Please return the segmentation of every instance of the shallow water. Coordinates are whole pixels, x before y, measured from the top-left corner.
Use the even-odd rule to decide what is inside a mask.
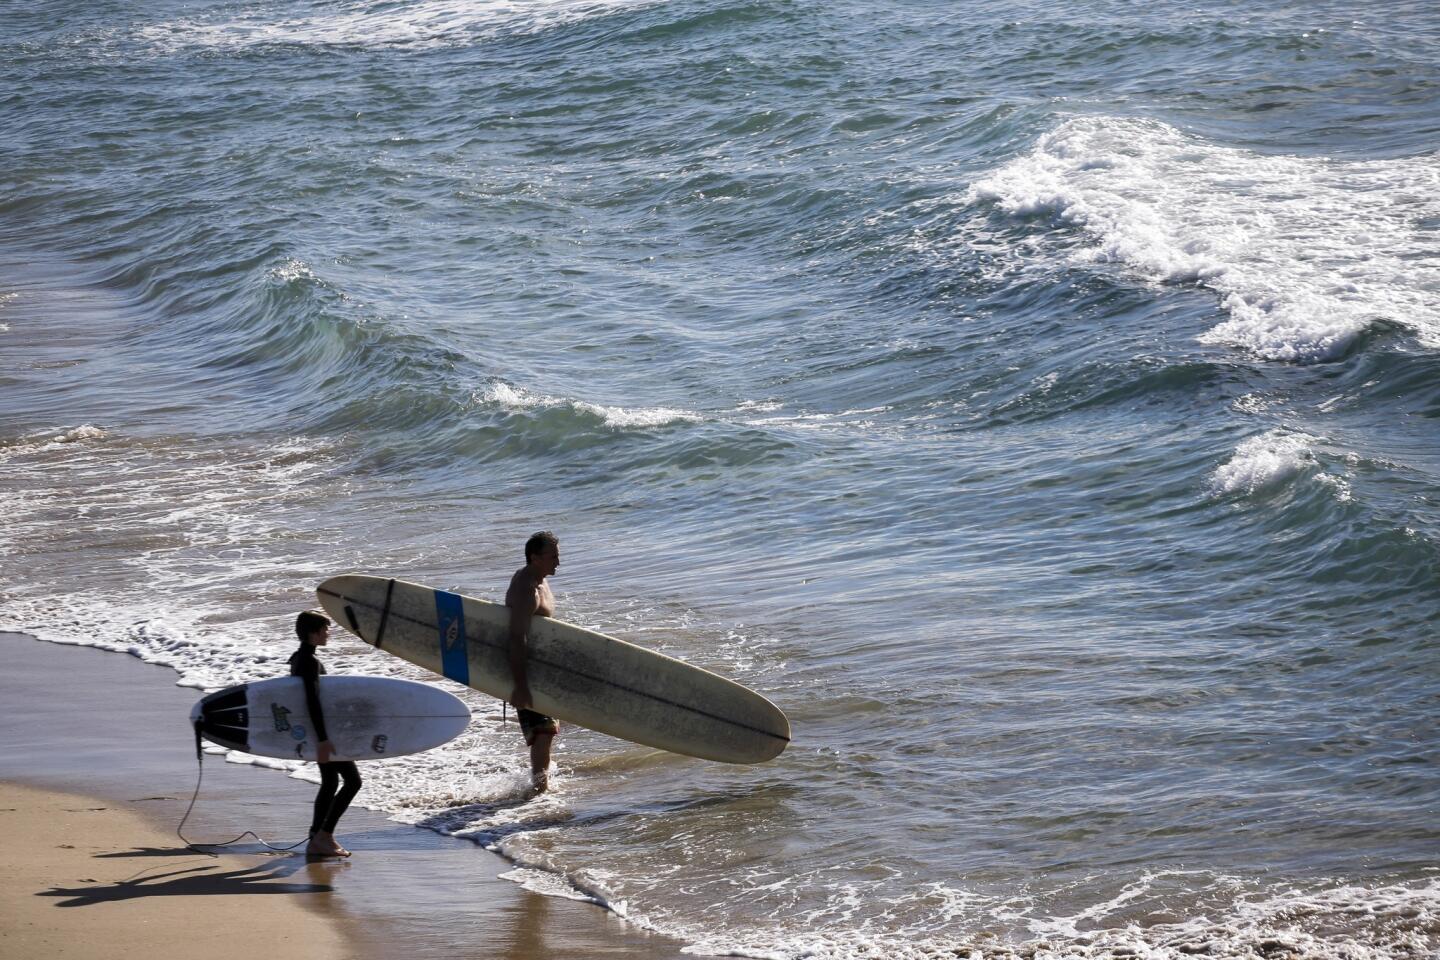
[[[1417,957],[1440,944],[1435,713],[1440,512],[1440,231],[1436,19],[1424,6],[1046,5],[356,2],[32,6],[5,14],[0,181],[0,628],[137,653],[206,688],[280,672],[291,619],[323,577],[354,569],[498,597],[532,529],[561,534],[560,615],[663,650],[756,686],[790,714],[797,740],[783,757],[753,770],[694,763],[575,731],[562,738],[556,794],[520,805],[519,735],[477,697],[482,723],[442,751],[373,765],[366,798],[402,818],[480,839],[517,863],[511,879],[562,896],[585,897],[706,951],[763,957],[1182,954]],[[414,676],[400,661],[342,642],[330,670]]]

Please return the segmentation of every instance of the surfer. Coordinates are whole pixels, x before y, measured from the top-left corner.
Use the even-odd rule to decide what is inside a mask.
[[[559,539],[549,530],[533,533],[525,545],[526,565],[514,573],[504,600],[510,610],[509,657],[514,684],[510,701],[515,708],[525,741],[530,748],[532,779],[536,794],[547,791],[552,740],[560,730],[556,719],[532,710],[532,702],[526,667],[526,646],[530,622],[533,617],[552,617],[555,609],[554,596],[545,579],[555,573],[559,565]]]
[[[339,820],[362,785],[362,779],[354,761],[330,761],[334,749],[326,731],[318,689],[318,677],[326,672],[316,655],[316,648],[327,644],[332,621],[324,615],[309,611],[298,614],[295,627],[301,645],[289,658],[291,676],[303,677],[307,707],[318,743],[317,750],[321,782],[314,804],[307,855],[348,857],[351,853],[335,840],[333,833]]]

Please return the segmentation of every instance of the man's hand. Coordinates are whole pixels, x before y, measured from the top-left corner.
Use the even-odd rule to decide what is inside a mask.
[[[329,763],[334,753],[333,743],[329,740],[325,740],[320,743],[317,748],[317,758],[320,763]]]
[[[530,709],[532,706],[532,699],[530,690],[527,683],[514,687],[510,697],[511,704],[518,709]]]

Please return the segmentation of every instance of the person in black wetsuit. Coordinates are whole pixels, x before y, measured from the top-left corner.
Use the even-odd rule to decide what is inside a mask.
[[[321,783],[314,804],[307,855],[348,857],[351,853],[335,840],[333,834],[336,824],[362,786],[362,779],[354,761],[332,762],[333,746],[325,729],[322,706],[318,694],[318,677],[326,672],[315,653],[316,648],[327,645],[332,620],[321,614],[307,611],[298,614],[295,627],[301,646],[289,657],[290,674],[304,679],[307,706],[317,746]]]

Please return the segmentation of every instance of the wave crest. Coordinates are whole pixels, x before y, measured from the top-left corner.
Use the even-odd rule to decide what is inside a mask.
[[[268,45],[333,46],[409,46],[418,47],[457,46],[505,33],[535,33],[628,7],[650,5],[660,0],[437,0],[402,5],[370,0],[348,3],[307,16],[295,14],[290,7],[248,11],[229,20],[209,22],[193,19],[175,21],[142,29],[139,36],[166,49],[189,47],[232,49]]]
[[[1290,434],[1277,430],[1245,440],[1237,447],[1232,459],[1217,469],[1212,478],[1212,491],[1217,495],[1243,494],[1250,495],[1279,486],[1308,469],[1314,462],[1314,455],[1310,445],[1314,438],[1301,434]]]
[[[479,402],[517,410],[532,409],[567,409],[598,420],[606,426],[615,429],[643,429],[660,427],[678,423],[697,423],[705,419],[698,414],[668,407],[639,408],[613,407],[583,401],[537,394],[513,387],[501,381],[495,381],[475,393],[475,399]]]
[[[1406,325],[1429,346],[1440,346],[1440,310],[1433,292],[1440,287],[1440,263],[1423,226],[1440,214],[1440,157],[1366,161],[1269,155],[1212,144],[1156,121],[1100,117],[1071,119],[1040,139],[1034,150],[973,184],[965,200],[990,204],[1012,218],[1046,216],[1080,229],[1089,240],[1076,259],[1120,263],[1157,282],[1198,284],[1219,294],[1228,318],[1201,339],[1236,346],[1269,360],[1315,362],[1339,358],[1376,322]]]

